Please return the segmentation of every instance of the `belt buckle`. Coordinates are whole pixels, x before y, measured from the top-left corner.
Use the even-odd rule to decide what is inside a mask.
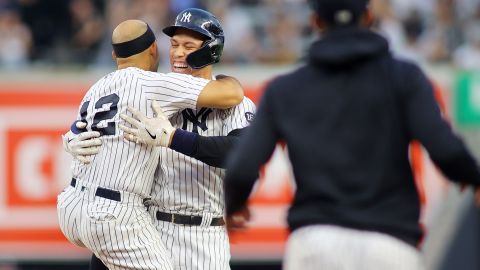
[[[172,213],[171,216],[171,222],[174,223],[175,223],[175,214]]]
[[[147,212],[153,204],[153,202],[151,198],[149,197],[145,198],[144,197],[142,202],[144,206],[145,208],[146,206]]]

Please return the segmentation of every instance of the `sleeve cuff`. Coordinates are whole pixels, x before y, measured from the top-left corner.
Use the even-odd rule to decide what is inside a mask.
[[[79,134],[83,132],[85,132],[88,130],[85,128],[81,129],[77,128],[76,124],[78,123],[76,122],[82,122],[82,120],[76,120],[78,121],[74,121],[70,128],[71,132],[75,134]]]
[[[180,129],[176,129],[171,143],[170,148],[171,149],[186,155],[189,156],[192,154],[195,148],[196,142],[197,142],[198,134],[197,134]]]

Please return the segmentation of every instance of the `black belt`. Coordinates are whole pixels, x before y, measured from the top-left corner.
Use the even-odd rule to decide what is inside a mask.
[[[156,219],[158,220],[170,222],[177,224],[186,225],[194,225],[198,226],[201,225],[202,221],[202,216],[192,216],[161,212],[157,210],[156,215]],[[212,220],[210,224],[210,226],[221,226],[225,225],[225,221],[224,221],[223,217],[215,217],[217,218],[212,218]]]
[[[96,196],[112,200],[120,202],[121,200],[121,195],[119,191],[117,191],[105,188],[99,187],[97,187],[95,192],[95,196]],[[70,185],[73,187],[75,187],[77,183],[77,180],[74,178],[72,178]],[[82,187],[82,191],[83,189],[85,187]]]

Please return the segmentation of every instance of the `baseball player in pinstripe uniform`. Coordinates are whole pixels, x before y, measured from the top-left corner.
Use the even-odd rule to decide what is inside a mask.
[[[79,160],[74,160],[72,164],[73,177],[70,184],[58,197],[57,205],[60,228],[69,241],[79,246],[89,248],[110,269],[173,269],[171,260],[144,205],[144,201],[150,194],[159,158],[160,148],[142,144],[135,144],[122,140],[118,125],[121,113],[126,113],[128,107],[137,107],[136,117],[145,122],[149,120],[146,116],[162,115],[171,116],[184,108],[194,109],[198,106],[209,106],[224,108],[231,106],[230,102],[243,99],[243,93],[239,84],[232,77],[221,81],[211,81],[175,73],[163,74],[154,72],[158,67],[158,53],[154,34],[144,22],[136,20],[128,20],[120,24],[113,32],[112,41],[114,50],[112,54],[118,65],[118,70],[105,76],[92,86],[82,100],[77,121],[86,125],[84,130],[72,130],[94,132],[102,138],[102,145],[97,147],[98,153],[86,164]],[[150,126],[139,133],[152,141],[166,143],[170,140],[172,130]],[[71,132],[64,137],[66,141],[81,143],[78,136],[72,136]]]
[[[149,211],[156,220],[156,227],[174,262],[175,269],[230,269],[229,264],[230,256],[228,238],[224,225],[223,180],[224,175],[223,164],[226,155],[244,128],[252,121],[255,110],[255,106],[251,100],[245,97],[241,104],[231,109],[223,110],[204,108],[197,110],[187,109],[170,117],[174,127],[161,115],[157,115],[156,123],[147,123],[139,119],[126,118],[135,128],[120,127],[125,130],[125,137],[132,141],[171,147],[161,149],[154,187],[151,194],[153,201]],[[200,9],[188,9],[179,13],[174,25],[164,29],[164,33],[171,37],[170,59],[172,71],[212,79],[212,64],[219,61],[224,42],[223,31],[219,22],[212,14]],[[138,132],[146,127],[151,130],[150,125],[174,131],[171,143],[152,142]],[[82,153],[72,153],[81,159]],[[92,264],[99,265],[93,256]],[[88,147],[82,150],[89,151]]]
[[[255,112],[255,106],[250,99],[245,98],[240,105],[228,110],[221,110],[206,108],[195,110],[187,109],[173,116],[170,121],[178,131],[172,141],[171,149],[167,148],[161,149],[157,178],[152,193],[153,205],[150,210],[156,220],[156,227],[161,233],[161,238],[171,253],[176,269],[201,270],[229,270],[230,251],[228,237],[224,223],[223,179],[226,171],[221,168],[225,155],[220,153],[217,160],[213,157],[203,161],[184,155],[190,153],[188,142],[193,133],[203,136],[236,136],[244,128],[248,126]],[[224,41],[223,30],[218,20],[211,14],[203,10],[191,8],[179,13],[174,25],[165,28],[163,32],[171,37],[170,62],[173,72],[188,74],[208,79],[212,78],[212,64],[219,61]],[[205,146],[205,153],[216,152],[218,148]],[[200,153],[196,158],[202,158]],[[208,53],[203,52],[208,49]]]

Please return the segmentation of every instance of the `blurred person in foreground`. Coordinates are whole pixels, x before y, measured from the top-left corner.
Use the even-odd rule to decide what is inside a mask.
[[[419,140],[429,153],[431,158],[447,177],[455,181],[476,186],[480,185],[480,172],[476,162],[465,146],[442,117],[434,97],[432,87],[425,75],[415,64],[393,58],[386,39],[368,29],[371,21],[367,0],[311,0],[313,9],[312,22],[316,29],[323,32],[323,38],[312,44],[306,65],[291,73],[274,79],[267,88],[260,104],[255,120],[232,154],[227,166],[225,189],[228,228],[232,230],[244,228],[250,216],[246,202],[257,178],[259,169],[270,157],[278,141],[286,141],[297,187],[293,203],[288,214],[288,223],[291,231],[285,252],[284,269],[350,269],[365,270],[424,269],[420,252],[416,248],[423,234],[419,224],[420,204],[409,161],[409,142]]]

